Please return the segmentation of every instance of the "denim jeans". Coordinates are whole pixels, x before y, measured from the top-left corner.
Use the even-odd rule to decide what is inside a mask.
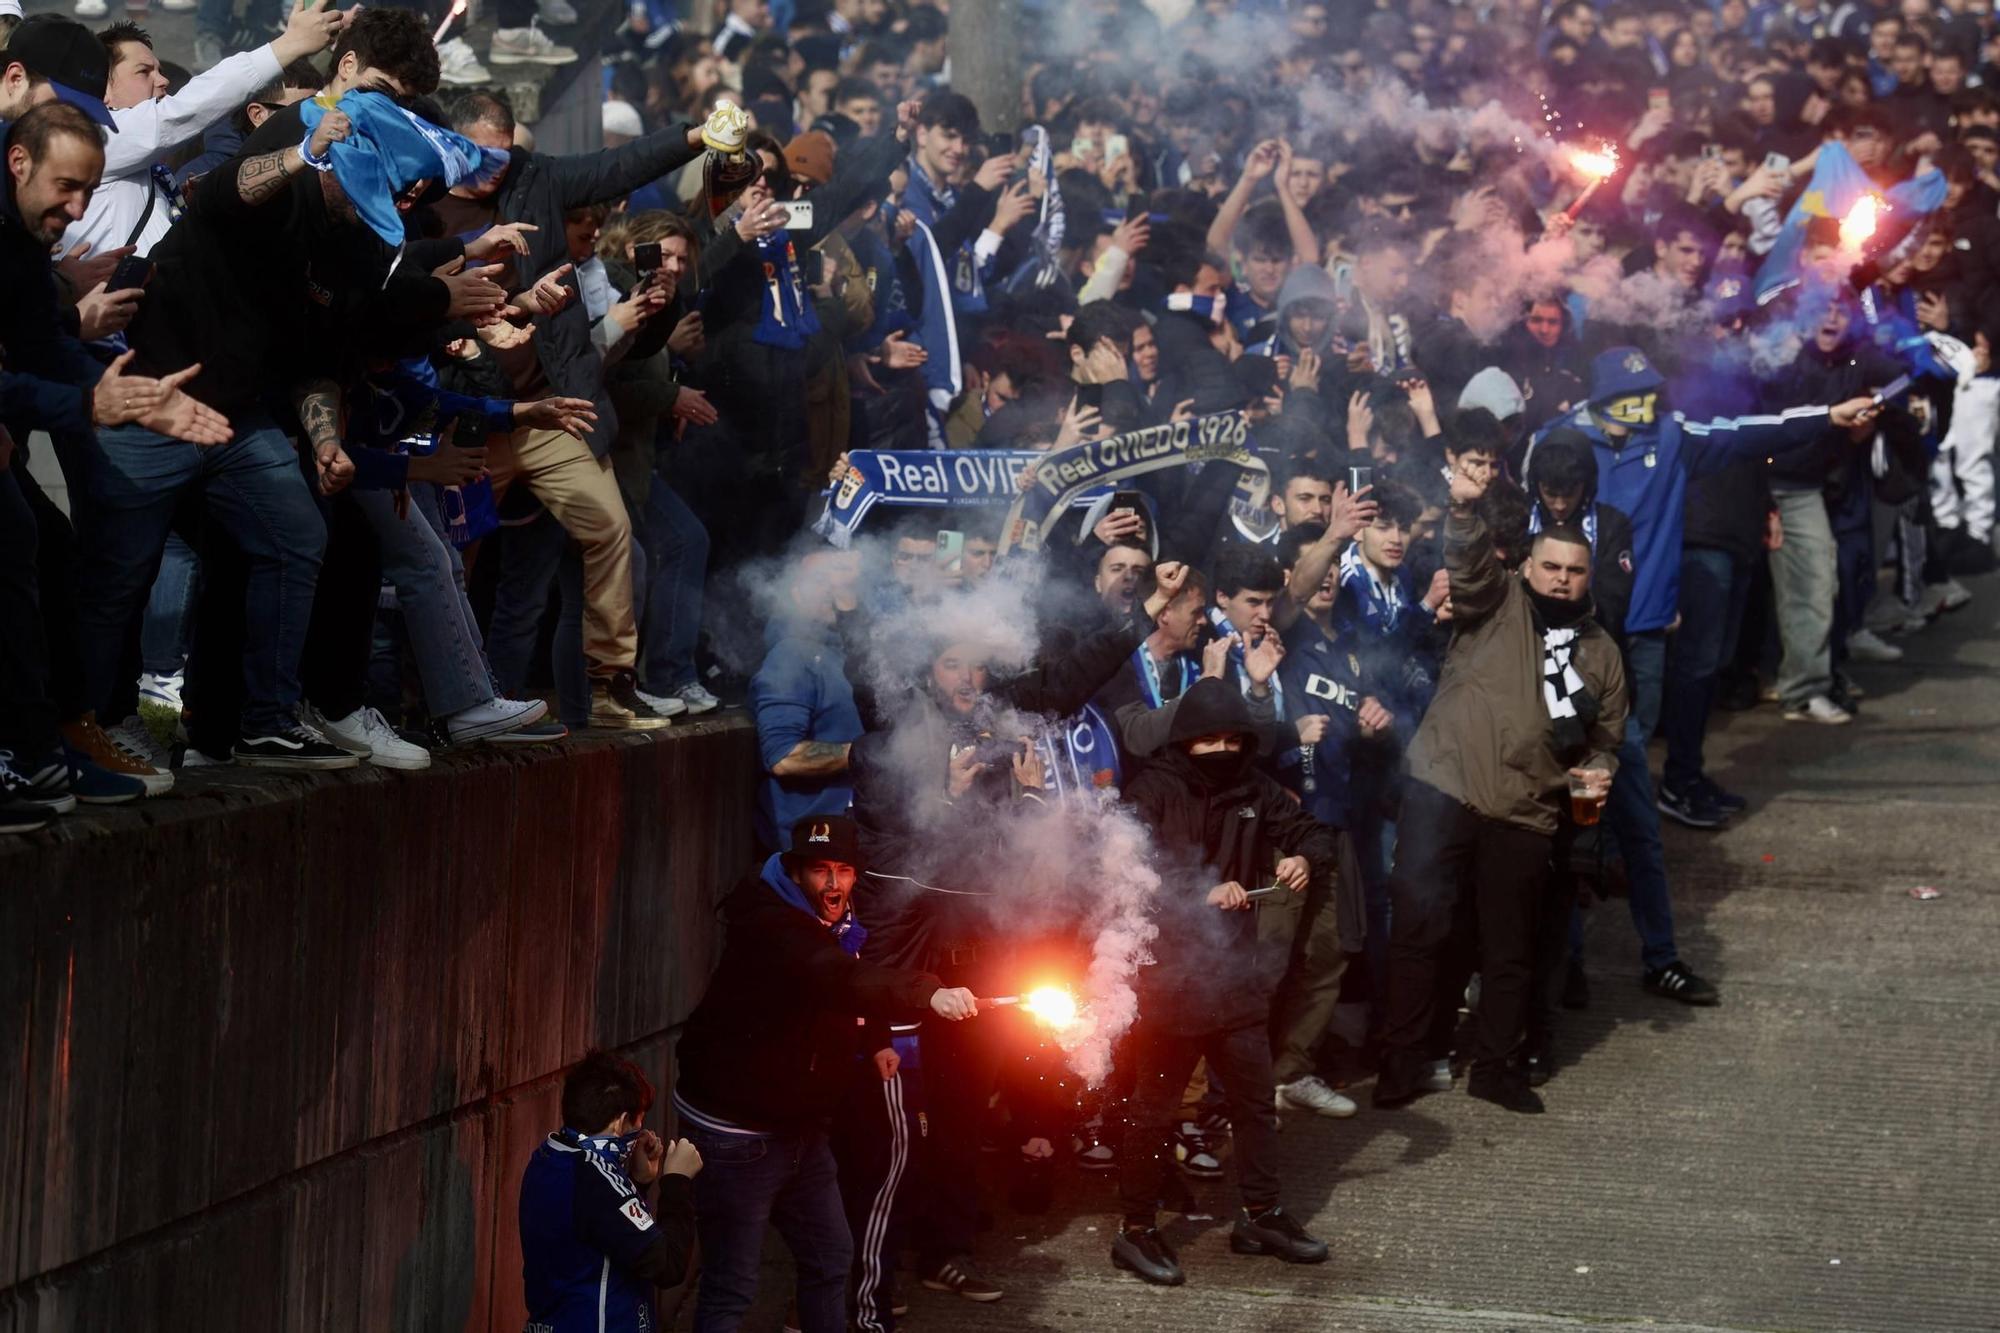
[[[1679,602],[1682,621],[1669,650],[1662,700],[1662,727],[1668,746],[1662,785],[1675,792],[1684,792],[1704,774],[1703,744],[1722,664],[1732,658],[1751,581],[1751,566],[1733,553],[1718,548],[1688,546],[1682,551]]]
[[[802,1333],[845,1333],[846,1292],[853,1247],[839,1192],[835,1161],[823,1127],[787,1134],[720,1134],[686,1123],[687,1134],[702,1155],[703,1169],[695,1179],[697,1226],[702,1262],[694,1316],[694,1333],[734,1333],[755,1299],[766,1229],[775,1226],[791,1252],[797,1273],[797,1312]]]
[[[641,627],[640,685],[652,693],[669,694],[697,680],[694,657],[703,611],[703,597],[710,543],[706,529],[690,507],[661,477],[653,478],[642,518],[643,531],[634,535],[642,550],[633,567],[644,574],[645,589],[634,593],[644,611]]]
[[[427,710],[432,717],[443,718],[493,699],[493,690],[483,655],[478,629],[455,572],[455,552],[421,512],[398,517],[391,491],[355,491],[353,499],[366,517],[378,543],[382,574],[396,589],[408,639],[423,685]]]
[[[1645,631],[1631,635],[1626,646],[1625,665],[1631,709],[1618,755],[1619,765],[1604,816],[1625,866],[1629,888],[1628,906],[1642,945],[1641,956],[1644,967],[1654,971],[1677,961],[1672,916],[1660,831],[1660,818],[1650,774],[1647,742],[1659,717],[1665,671],[1665,632]]]
[[[169,676],[183,673],[191,642],[192,610],[199,571],[196,553],[179,534],[170,532],[148,599],[142,629],[142,669],[152,675]]]
[[[1836,543],[1821,490],[1773,492],[1783,528],[1783,543],[1769,556],[1782,651],[1777,686],[1784,705],[1800,706],[1813,697],[1827,694],[1832,685],[1831,637],[1836,596]]]
[[[17,472],[25,473],[25,458],[17,453],[9,469],[0,470],[0,750],[14,754],[23,769],[54,751],[59,743],[57,711],[48,693],[49,648],[45,634],[37,581],[37,523],[19,484]]]
[[[80,624],[86,691],[93,707],[109,717],[125,638],[152,587],[177,503],[185,490],[200,487],[209,513],[241,548],[248,562],[241,723],[245,735],[265,734],[292,724],[300,697],[299,669],[325,538],[325,523],[290,440],[265,416],[239,416],[233,441],[201,448],[133,425],[102,429],[86,444],[90,465],[79,560]]]

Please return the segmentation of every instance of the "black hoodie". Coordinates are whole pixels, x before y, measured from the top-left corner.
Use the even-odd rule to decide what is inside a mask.
[[[1157,902],[1154,962],[1139,973],[1140,1011],[1149,1024],[1182,1033],[1218,1031],[1264,1023],[1282,968],[1282,956],[1259,951],[1256,908],[1228,912],[1206,903],[1208,891],[1232,879],[1250,890],[1270,884],[1277,859],[1292,855],[1305,856],[1315,877],[1331,872],[1338,851],[1334,832],[1305,813],[1281,786],[1255,769],[1258,732],[1239,693],[1222,681],[1206,677],[1192,685],[1178,706],[1166,748],[1128,786],[1125,797],[1156,836],[1162,880]],[[1211,734],[1243,734],[1248,742],[1234,773],[1216,774],[1187,752],[1185,743]]]

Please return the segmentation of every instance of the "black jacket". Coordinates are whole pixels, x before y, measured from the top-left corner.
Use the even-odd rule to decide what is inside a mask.
[[[1219,680],[1203,679],[1191,686],[1176,713],[1167,747],[1127,787],[1125,797],[1156,836],[1162,880],[1157,903],[1154,963],[1139,972],[1140,1011],[1148,1023],[1182,1033],[1216,1031],[1260,1024],[1267,1020],[1283,961],[1258,950],[1257,909],[1226,911],[1208,904],[1205,897],[1214,886],[1233,880],[1250,890],[1270,884],[1276,862],[1281,856],[1303,855],[1315,876],[1331,873],[1338,850],[1334,832],[1307,814],[1278,784],[1246,761],[1238,778],[1213,782],[1183,749],[1181,742],[1220,731],[1238,731],[1253,737],[1249,753],[1254,758],[1256,731],[1240,698]]]
[[[75,336],[75,313],[61,305],[48,248],[38,243],[22,224],[8,190],[0,194],[0,318],[0,358],[8,375],[8,390],[0,411],[23,446],[31,428],[89,430],[91,392],[104,370]]]
[[[1787,368],[1769,386],[1764,410],[1773,411],[1806,404],[1838,404],[1871,388],[1887,385],[1901,373],[1897,364],[1855,335],[1831,353],[1824,352],[1810,339]],[[1792,491],[1826,487],[1845,475],[1849,459],[1863,446],[1854,442],[1845,430],[1828,425],[1811,445],[1774,454],[1769,465],[1772,488]],[[1906,413],[1904,408],[1893,404],[1884,410],[1884,419]]]
[[[802,1128],[824,1120],[844,1090],[857,1053],[856,1017],[908,1022],[925,1015],[938,978],[850,957],[823,923],[783,901],[759,876],[747,876],[721,904],[728,930],[721,962],[679,1039],[677,1095],[702,1112],[745,1127],[774,1131]]]

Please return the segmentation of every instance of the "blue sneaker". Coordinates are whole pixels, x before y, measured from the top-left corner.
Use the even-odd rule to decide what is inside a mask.
[[[84,804],[101,805],[125,804],[146,796],[146,785],[141,779],[116,773],[97,764],[77,750],[65,745],[69,766],[69,786],[76,800]]]

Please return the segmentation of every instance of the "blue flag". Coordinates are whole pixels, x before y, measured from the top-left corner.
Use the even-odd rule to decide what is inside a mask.
[[[1755,294],[1760,304],[1798,278],[1799,259],[1809,221],[1815,218],[1844,219],[1861,198],[1876,193],[1888,204],[1881,226],[1908,232],[1917,220],[1941,207],[1947,187],[1942,173],[1934,169],[1881,192],[1840,143],[1828,141],[1820,147],[1809,183],[1788,213],[1779,234],[1756,277]],[[1879,236],[1873,250],[1881,250]]]
[[[331,171],[366,223],[387,245],[400,246],[406,237],[401,216],[395,198],[418,181],[435,180],[449,187],[491,179],[506,167],[510,158],[505,150],[482,149],[464,137],[423,120],[380,92],[354,89],[330,105],[321,94],[300,103],[301,117],[309,132],[316,128],[332,105],[347,115],[353,128],[348,138],[330,145]]]

